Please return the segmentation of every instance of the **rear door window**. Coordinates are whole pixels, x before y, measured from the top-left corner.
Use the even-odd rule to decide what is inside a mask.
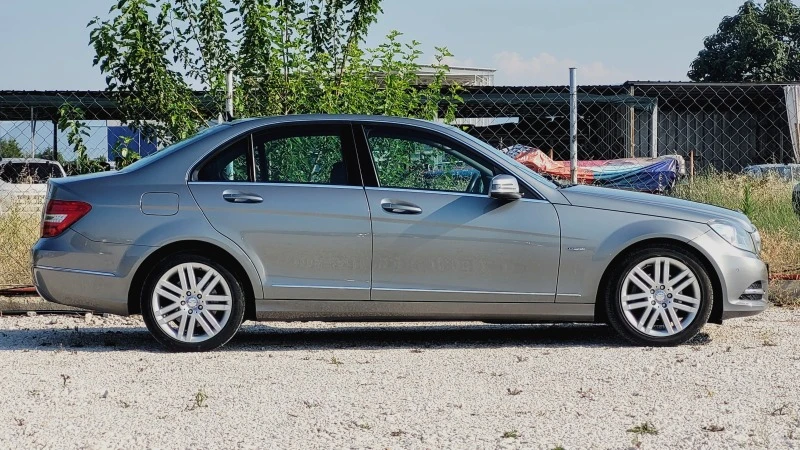
[[[312,126],[295,126],[270,129],[252,136],[255,161],[255,174],[257,182],[270,183],[340,185],[361,184],[352,144],[352,133],[350,125],[320,125]]]

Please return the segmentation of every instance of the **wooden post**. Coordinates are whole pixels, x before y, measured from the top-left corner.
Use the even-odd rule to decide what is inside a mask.
[[[549,151],[549,158],[552,160],[554,157],[554,150],[552,147]]]
[[[689,170],[690,184],[693,184],[694,178],[694,150],[690,150],[689,157]]]

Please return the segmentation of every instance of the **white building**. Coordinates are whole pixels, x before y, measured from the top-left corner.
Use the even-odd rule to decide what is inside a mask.
[[[453,66],[449,66],[449,71],[446,76],[446,80],[453,83],[457,83],[463,86],[493,86],[496,69],[484,68],[477,68]],[[431,82],[436,71],[431,65],[420,65],[417,73],[420,79],[420,84],[427,84]]]

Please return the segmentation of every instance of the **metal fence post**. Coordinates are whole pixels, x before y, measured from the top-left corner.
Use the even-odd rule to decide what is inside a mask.
[[[570,169],[571,181],[573,184],[577,184],[577,123],[578,119],[577,110],[577,93],[576,68],[569,68],[570,78],[570,159]]]
[[[35,158],[35,153],[36,151],[35,146],[36,124],[34,111],[34,107],[30,107],[31,117],[30,127],[31,131],[31,158]]]
[[[53,138],[52,153],[52,157],[53,161],[58,161],[58,125],[57,120],[53,119],[52,121],[53,127]]]
[[[651,122],[650,145],[650,157],[654,158],[658,157],[658,104],[657,102],[653,105],[653,109],[651,115]]]
[[[233,69],[229,68],[227,73],[226,80],[226,113],[227,117],[226,120],[232,120],[234,116],[233,88]]]

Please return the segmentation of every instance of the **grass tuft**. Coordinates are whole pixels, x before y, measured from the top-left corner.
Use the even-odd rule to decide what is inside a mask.
[[[632,433],[639,435],[646,435],[644,434],[653,435],[657,435],[658,431],[652,422],[644,422],[638,425],[634,426],[627,430],[627,432]]]

